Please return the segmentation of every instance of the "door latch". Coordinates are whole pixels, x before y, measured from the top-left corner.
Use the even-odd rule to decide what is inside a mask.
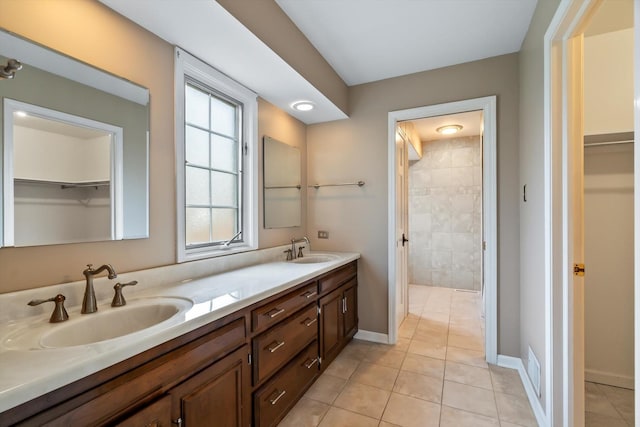
[[[584,264],[574,264],[574,268],[573,269],[574,275],[581,277],[583,277],[585,274],[585,268]]]

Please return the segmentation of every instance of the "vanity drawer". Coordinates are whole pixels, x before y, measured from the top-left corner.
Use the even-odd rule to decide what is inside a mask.
[[[276,425],[284,416],[287,411],[293,406],[300,396],[308,387],[317,375],[319,370],[318,363],[318,345],[316,340],[309,346],[268,382],[254,394],[254,415],[255,427],[266,427]]]
[[[303,307],[309,303],[316,300],[317,292],[317,285],[314,280],[313,282],[294,291],[276,300],[266,304],[252,311],[252,332],[266,329]]]
[[[319,281],[319,290],[320,294],[323,294],[337,288],[337,287],[351,278],[356,276],[357,272],[357,266],[355,262],[353,262],[334,271],[323,277]]]
[[[311,341],[317,338],[318,326],[317,322],[318,316],[316,303],[308,305],[308,307],[277,326],[257,337],[253,340],[254,370],[254,385],[258,384],[269,376],[279,368],[285,364]]]

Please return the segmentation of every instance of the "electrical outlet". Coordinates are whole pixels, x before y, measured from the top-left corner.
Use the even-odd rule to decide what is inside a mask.
[[[321,239],[328,239],[329,237],[329,232],[327,231],[318,231],[318,238]]]

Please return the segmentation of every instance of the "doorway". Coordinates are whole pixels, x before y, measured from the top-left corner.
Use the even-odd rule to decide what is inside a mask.
[[[408,209],[408,193],[407,180],[408,162],[402,162],[400,157],[409,154],[399,148],[397,137],[397,123],[477,111],[481,111],[481,127],[483,135],[482,154],[482,223],[480,227],[482,231],[484,286],[485,340],[486,359],[491,363],[496,363],[497,357],[497,201],[496,96],[390,112],[388,124],[389,134],[389,281],[389,343],[396,343],[400,323],[407,309],[408,274],[402,274],[403,270],[407,271],[407,254],[406,237],[409,228],[405,220]],[[406,194],[398,194],[403,190]]]
[[[584,259],[585,240],[584,217],[584,137],[586,125],[583,121],[583,114],[586,108],[583,92],[584,66],[583,62],[585,31],[599,7],[605,3],[632,6],[639,2],[604,2],[596,0],[564,0],[559,6],[545,37],[545,180],[546,216],[548,220],[546,243],[547,355],[547,415],[550,425],[584,425],[585,419],[585,281],[591,268],[585,263],[586,275],[582,278],[580,264]],[[634,292],[635,342],[634,366],[636,374],[640,368],[638,335],[640,331],[639,300],[640,282],[637,267],[640,261],[640,247],[633,243]],[[637,101],[640,94],[640,78],[636,70],[633,74],[633,87],[626,90],[634,101],[632,116],[634,133],[632,139],[637,143],[637,130],[640,125],[640,106]],[[640,199],[639,174],[633,174],[633,203],[636,213],[633,218],[633,241],[638,242],[640,218],[637,214]],[[640,57],[638,31],[633,29],[633,63],[638,65]],[[640,11],[635,7],[633,12],[627,11],[626,16],[633,16],[634,29],[640,21]],[[638,150],[633,151],[634,170],[640,167],[640,156]],[[635,412],[640,411],[640,399],[635,395]],[[633,379],[636,389],[640,382],[637,373]]]

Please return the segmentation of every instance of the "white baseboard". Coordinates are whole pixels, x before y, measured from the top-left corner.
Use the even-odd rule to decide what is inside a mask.
[[[633,376],[627,376],[617,375],[612,373],[588,369],[585,369],[585,380],[592,382],[619,387],[630,389],[634,390],[634,382],[635,380]]]
[[[547,426],[548,424],[546,415],[544,410],[529,378],[522,360],[519,358],[508,356],[498,355],[497,360],[497,365],[503,367],[517,370],[519,374],[527,395],[529,401],[539,426]]]
[[[364,330],[359,330],[353,338],[378,343],[389,344],[389,339],[387,334],[378,333]]]

